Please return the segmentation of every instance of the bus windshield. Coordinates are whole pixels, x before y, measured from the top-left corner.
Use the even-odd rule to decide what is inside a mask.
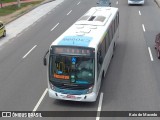
[[[51,55],[50,58],[50,65],[49,71],[50,81],[53,82],[63,83],[74,84],[79,84],[83,85],[92,84],[94,83],[94,63],[94,58],[89,57],[85,56],[76,56],[62,55],[58,54],[60,55],[55,54],[57,55]]]

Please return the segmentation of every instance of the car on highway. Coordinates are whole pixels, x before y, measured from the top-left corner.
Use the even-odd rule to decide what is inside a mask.
[[[0,37],[5,37],[6,35],[6,31],[4,23],[1,21],[0,22]]]
[[[155,44],[155,48],[157,51],[157,55],[159,60],[160,58],[160,33],[156,35]]]
[[[99,0],[99,2],[97,2],[98,7],[111,7],[111,3],[110,0]]]
[[[128,5],[135,4],[139,5],[143,5],[145,0],[128,0]]]

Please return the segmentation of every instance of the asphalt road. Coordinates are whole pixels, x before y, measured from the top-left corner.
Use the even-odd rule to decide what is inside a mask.
[[[40,98],[47,88],[47,74],[46,72],[47,68],[43,64],[43,57],[50,44],[69,27],[92,6],[96,6],[96,0],[65,0],[60,6],[56,8],[35,24],[19,35],[11,40],[0,49],[0,111],[33,111],[34,108],[38,111],[66,111],[70,110],[75,111],[97,111],[100,106],[102,111],[160,111],[160,70],[160,62],[157,58],[156,52],[154,49],[154,42],[155,36],[160,30],[159,19],[160,21],[160,10],[155,3],[154,0],[146,0],[145,6],[128,6],[127,0],[112,0],[112,6],[119,8],[120,14],[120,27],[119,38],[113,59],[112,60],[107,73],[103,81],[99,97],[95,103],[86,103],[54,100],[48,97],[48,93],[45,94],[40,104],[37,104]],[[152,120],[150,119],[159,120],[159,118],[122,118],[112,117],[98,118],[82,117],[72,118],[62,117],[60,118],[37,118],[39,120],[43,119],[52,120],[68,120],[72,119],[97,120]],[[102,104],[100,104],[100,97],[102,97]],[[36,118],[32,118],[32,119],[36,120]]]

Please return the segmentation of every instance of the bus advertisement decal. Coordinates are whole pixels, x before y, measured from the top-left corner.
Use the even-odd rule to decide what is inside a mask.
[[[80,36],[66,36],[57,44],[62,45],[71,45],[75,46],[73,45],[80,46],[84,46],[88,47],[92,39],[92,37],[82,36],[84,37]]]

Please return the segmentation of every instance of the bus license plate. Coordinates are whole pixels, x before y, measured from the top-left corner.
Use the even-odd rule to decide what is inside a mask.
[[[77,98],[73,95],[67,95],[66,98],[76,99],[74,98]]]

